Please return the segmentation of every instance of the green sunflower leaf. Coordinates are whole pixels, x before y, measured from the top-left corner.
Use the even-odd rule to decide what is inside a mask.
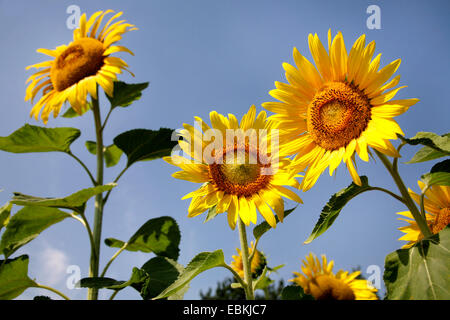
[[[445,134],[441,136],[431,132],[419,132],[413,137],[408,139],[401,136],[400,137],[401,140],[411,145],[416,145],[420,144],[424,146],[416,153],[410,161],[406,162],[407,164],[416,163],[427,161],[450,155],[450,133]]]
[[[326,231],[333,223],[338,216],[341,211],[348,202],[355,197],[360,194],[366,191],[373,190],[368,184],[368,180],[366,176],[362,176],[360,177],[362,185],[359,186],[352,182],[352,184],[333,195],[323,209],[317,222],[311,234],[304,243],[307,244],[311,242]]]
[[[209,208],[208,211],[207,215],[204,222],[205,223],[215,218],[218,214],[216,210],[217,206],[218,205],[214,205],[214,206]]]
[[[132,271],[132,275],[128,281],[119,281],[111,278],[105,277],[89,277],[81,279],[77,284],[78,287],[87,288],[91,288],[100,289],[104,288],[114,290],[120,290],[128,286],[132,286],[136,284],[144,282],[148,278],[148,274],[143,270],[134,267]]]
[[[223,266],[225,264],[223,250],[218,250],[213,252],[203,252],[194,257],[189,263],[184,270],[174,282],[157,296],[152,299],[160,299],[171,296],[175,294],[179,291],[185,288],[185,286],[189,284],[191,280],[201,273],[208,270],[212,268]]]
[[[7,203],[7,204],[0,208],[0,232],[4,226],[5,227],[8,223],[10,218],[11,208],[12,210],[12,205],[11,203]]]
[[[8,257],[21,247],[34,239],[43,231],[52,225],[61,221],[70,216],[71,215],[56,208],[26,206],[20,210],[14,215],[11,217],[9,222],[6,226],[5,231],[2,236],[0,243],[0,251],[7,257]]]
[[[40,296],[36,296],[32,299],[35,300],[40,300],[38,301],[47,300],[52,300],[50,297],[41,295]]]
[[[257,280],[254,284],[254,289],[256,290],[261,289],[259,290],[264,290],[269,287],[269,286],[275,282],[275,281],[266,276],[265,276],[257,279]]]
[[[426,146],[425,146],[419,150],[413,157],[410,161],[406,162],[406,164],[409,164],[423,162],[428,161],[447,156],[449,155],[448,153],[436,150],[436,149]]]
[[[71,107],[67,109],[62,116],[62,117],[67,118],[74,118],[79,116],[79,114]]]
[[[104,157],[106,165],[106,167],[111,167],[115,166],[119,162],[122,155],[123,151],[119,149],[116,145],[112,144],[112,145],[106,147],[106,149],[104,152]]]
[[[279,265],[272,268],[271,267],[267,267],[269,272],[277,272],[277,271],[285,266],[284,264],[280,265]]]
[[[29,259],[27,255],[23,255],[14,259],[0,260],[0,300],[9,300],[13,299],[17,297],[21,294],[28,288],[37,286],[37,283],[28,277],[28,269]]]
[[[73,118],[78,117],[82,115],[86,112],[91,109],[91,104],[92,103],[88,102],[87,107],[82,113],[81,115],[76,112],[72,107],[69,107],[66,111],[62,116],[62,117],[67,118]]]
[[[112,167],[116,165],[120,160],[121,157],[123,153],[124,152],[115,145],[116,144],[112,144],[109,146],[104,147],[103,153],[106,166],[107,167]],[[97,149],[96,151],[97,146],[96,142],[92,141],[87,141],[86,140],[85,145],[87,149],[91,154],[96,155],[97,151]]]
[[[255,238],[255,240],[261,238],[261,236],[271,229],[274,229],[265,221],[254,227],[253,232],[253,234]],[[285,218],[297,208],[298,207],[295,207],[284,211],[284,218]],[[279,223],[279,220],[277,216],[275,216],[276,222],[277,223]]]
[[[421,178],[422,182],[425,184],[425,188],[429,188],[433,185],[450,186],[450,158],[434,165],[429,173],[422,175]]]
[[[172,137],[174,130],[166,128],[161,128],[157,131],[145,129],[136,129],[125,132],[117,136],[114,140],[114,144],[126,154],[128,159],[127,167],[131,166],[134,163],[140,161],[148,161],[164,157],[170,155],[171,151],[178,143],[178,141],[173,141]]]
[[[142,95],[142,91],[147,88],[149,84],[148,82],[135,84],[128,84],[124,82],[120,81],[114,82],[113,98],[106,95],[111,104],[111,108],[120,107],[127,107],[135,101],[140,99]]]
[[[95,141],[91,141],[89,140],[85,142],[85,145],[90,154],[96,155],[97,151],[96,153],[96,143]]]
[[[116,186],[113,182],[102,186],[98,186],[81,190],[73,194],[63,198],[48,198],[36,197],[19,193],[14,193],[14,197],[12,199],[10,203],[23,206],[34,206],[47,207],[69,209],[81,214],[84,210],[86,202],[91,198],[96,195],[110,190]]]
[[[63,152],[70,153],[70,145],[81,135],[80,130],[73,128],[66,128],[62,127],[58,128],[47,128],[25,124],[24,126],[17,130],[7,137],[0,137],[0,149],[7,152],[18,153],[45,152]]]
[[[77,287],[86,288],[91,288],[98,289],[107,288],[111,286],[113,286],[120,285],[124,283],[124,281],[118,281],[114,279],[105,277],[86,277],[88,278],[83,278],[77,283]]]
[[[408,249],[401,249],[389,254],[386,258],[385,263],[385,271],[383,276],[387,291],[386,299],[393,300],[450,300],[450,226],[448,226],[439,233],[421,241]]]
[[[158,256],[162,256],[177,260],[179,253],[179,245],[181,236],[179,228],[176,222],[172,217],[166,216],[148,220],[145,224],[141,226],[137,232],[126,242],[112,238],[105,239],[105,244],[111,247],[120,248],[124,248],[128,251],[139,251],[147,253],[153,252]]]
[[[433,173],[428,173],[423,175],[421,180],[424,182],[426,187],[428,187],[434,185],[446,186],[450,186],[450,173],[444,172],[437,172]]]
[[[120,284],[116,284],[108,287],[108,289],[120,290],[128,286],[132,286],[136,284],[144,282],[148,277],[149,276],[145,270],[142,270],[138,268],[134,267],[132,271],[132,274],[129,280],[121,283]]]
[[[433,166],[430,171],[430,173],[435,173],[439,172],[450,173],[450,159],[446,159],[446,160],[439,162],[434,165]]]
[[[175,282],[180,275],[184,271],[184,267],[172,259],[165,257],[154,257],[145,263],[141,268],[143,270],[148,274],[148,277],[139,289],[141,295],[144,300],[149,300],[159,295],[164,290],[168,288],[171,284]],[[181,300],[188,287],[187,285],[184,289],[179,291],[172,296],[167,297],[170,300]]]
[[[255,290],[259,289],[263,290],[269,286],[272,282],[275,282],[266,276],[268,270],[267,266],[264,266],[264,267],[261,274],[253,283],[253,290]]]
[[[303,288],[300,286],[295,285],[292,285],[284,287],[281,293],[281,299],[284,300],[314,300],[314,297],[310,295],[305,294]]]

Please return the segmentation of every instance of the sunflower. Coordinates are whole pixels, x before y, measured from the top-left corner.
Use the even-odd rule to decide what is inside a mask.
[[[317,256],[311,253],[303,262],[304,266],[300,266],[304,274],[294,272],[295,278],[289,280],[301,286],[306,294],[310,294],[317,300],[378,300],[376,295],[377,289],[373,287],[369,281],[356,278],[360,275],[360,270],[350,274],[347,271],[339,270],[335,275],[332,271],[334,264],[333,259],[328,263],[326,256],[322,254],[322,264]]]
[[[450,187],[446,186],[433,185],[426,191],[424,199],[424,206],[427,223],[432,233],[437,234],[450,223]],[[399,240],[410,241],[401,248],[409,248],[417,242],[423,239],[423,235],[412,215],[410,211],[405,211],[396,213],[407,218],[398,218],[401,220],[408,222],[408,226],[401,227],[398,229],[405,233]],[[409,188],[409,192],[414,201],[420,205],[420,196],[411,190]],[[424,190],[425,186],[423,182],[418,181],[419,189]]]
[[[276,222],[272,208],[281,222],[284,215],[284,206],[283,197],[302,203],[300,197],[294,192],[283,185],[299,188],[299,182],[289,172],[290,159],[279,159],[275,146],[275,137],[278,130],[272,130],[273,122],[267,120],[266,111],[261,111],[255,119],[256,111],[255,106],[251,106],[248,113],[244,115],[239,123],[235,116],[231,114],[226,117],[214,111],[210,112],[211,128],[199,118],[195,117],[198,127],[185,124],[179,135],[184,138],[178,142],[180,147],[188,158],[177,155],[163,158],[169,163],[179,167],[183,170],[176,172],[171,176],[180,179],[203,184],[199,189],[186,195],[183,199],[192,198],[188,211],[188,217],[194,217],[210,209],[215,209],[216,214],[227,212],[228,222],[231,228],[235,228],[238,217],[248,226],[251,222],[256,224],[258,210],[271,227],[276,227]],[[214,143],[206,143],[214,138]]]
[[[252,276],[255,280],[261,273],[266,265],[266,258],[264,254],[260,251],[256,249],[255,255],[253,256],[250,269],[251,269]],[[231,264],[232,269],[238,273],[241,278],[244,278],[244,274],[242,256],[241,249],[237,248],[238,255],[232,255],[233,260]],[[254,245],[252,241],[250,249],[249,250],[249,255],[251,255],[254,249]]]
[[[82,114],[87,108],[86,98],[88,93],[93,97],[97,99],[97,84],[101,86],[109,96],[113,96],[113,83],[122,70],[127,70],[128,66],[121,58],[109,56],[117,52],[127,52],[134,55],[128,48],[114,44],[121,39],[123,34],[132,30],[137,30],[134,26],[123,21],[112,22],[122,15],[122,11],[116,14],[100,29],[104,16],[115,11],[108,10],[95,12],[87,21],[85,13],[80,18],[80,27],[74,30],[72,42],[68,45],[62,45],[53,50],[40,48],[36,51],[54,58],[53,59],[29,66],[25,69],[35,68],[40,70],[28,78],[25,101],[31,100],[32,105],[38,92],[42,89],[42,96],[32,109],[30,115],[37,119],[42,108],[41,118],[46,124],[51,112],[56,119],[64,102],[69,101],[72,107],[78,114]]]
[[[279,122],[280,136],[280,144],[285,143],[289,153],[296,156],[292,164],[295,172],[306,170],[301,186],[304,192],[312,187],[324,170],[328,167],[331,176],[342,160],[345,163],[355,183],[361,186],[361,181],[355,166],[355,151],[363,161],[369,161],[370,147],[388,156],[399,157],[398,153],[388,139],[397,139],[397,134],[403,134],[402,130],[393,118],[403,113],[419,99],[392,100],[399,90],[405,87],[397,87],[401,76],[397,76],[387,82],[400,66],[400,59],[396,60],[379,70],[381,53],[372,60],[375,48],[374,41],[365,46],[365,34],[358,38],[347,55],[343,37],[340,32],[332,39],[330,30],[328,36],[328,53],[317,36],[309,35],[309,47],[317,69],[294,47],[293,54],[296,67],[287,63],[283,64],[289,84],[275,82],[276,88],[268,93],[281,102],[265,102],[262,106],[266,109],[275,113],[271,118]]]

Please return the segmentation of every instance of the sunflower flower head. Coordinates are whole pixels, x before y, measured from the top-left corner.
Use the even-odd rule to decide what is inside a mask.
[[[265,255],[260,251],[256,250],[251,263],[251,267],[252,278],[256,279],[262,272],[267,263]],[[244,274],[242,256],[241,249],[237,248],[238,255],[232,255],[233,260],[230,264],[233,270],[237,272],[241,278],[244,278]],[[249,255],[253,254],[254,246],[253,241],[249,250]]]
[[[366,45],[365,34],[358,38],[348,54],[346,49],[343,37],[340,31],[333,39],[329,30],[328,35],[328,53],[317,35],[309,35],[309,46],[315,66],[295,48],[293,54],[296,67],[284,62],[284,66],[288,83],[275,82],[276,89],[269,92],[271,96],[280,101],[262,103],[264,108],[275,113],[270,119],[277,120],[280,131],[280,144],[284,143],[288,154],[296,155],[292,164],[294,172],[306,171],[301,186],[304,191],[311,188],[327,167],[331,176],[342,161],[345,163],[355,183],[361,186],[361,180],[356,170],[355,159],[356,153],[364,161],[369,161],[370,147],[388,156],[399,157],[398,153],[389,140],[397,138],[397,134],[403,134],[402,130],[393,118],[403,113],[419,99],[392,100],[399,90],[405,87],[397,87],[401,76],[390,79],[400,66],[400,59],[394,61],[379,70],[381,53],[374,58],[375,45],[373,41]]]
[[[377,300],[376,294],[377,290],[367,280],[357,279],[360,274],[360,270],[350,274],[346,271],[340,270],[335,274],[333,273],[334,261],[332,260],[328,262],[326,256],[322,254],[322,262],[315,254],[310,253],[303,262],[301,269],[303,273],[294,272],[295,278],[289,280],[301,286],[306,294],[310,294],[317,300]]]
[[[301,199],[296,193],[284,186],[298,188],[299,184],[295,177],[290,174],[290,159],[280,158],[282,147],[277,144],[275,138],[277,131],[273,129],[274,122],[266,120],[266,111],[261,111],[256,117],[256,108],[252,105],[247,113],[243,116],[240,123],[232,113],[226,117],[214,111],[210,113],[211,127],[197,117],[195,127],[184,123],[184,129],[179,132],[183,140],[179,140],[179,146],[186,156],[174,155],[164,158],[165,161],[182,169],[171,176],[176,178],[203,184],[199,189],[186,195],[183,199],[192,198],[188,211],[188,217],[194,217],[214,207],[217,214],[227,212],[228,222],[231,228],[235,228],[238,217],[248,226],[251,222],[256,224],[258,210],[271,227],[276,227],[275,212],[279,220],[283,222],[284,212],[284,204],[283,197],[302,203]]]
[[[113,83],[122,70],[127,70],[128,65],[120,58],[111,56],[111,54],[119,52],[126,52],[133,54],[128,48],[116,44],[126,32],[138,29],[122,20],[114,21],[121,16],[122,12],[113,15],[105,25],[101,26],[102,22],[106,15],[115,11],[108,10],[95,12],[88,20],[85,13],[80,18],[79,28],[75,29],[73,35],[73,41],[67,45],[62,45],[53,50],[40,48],[36,51],[52,57],[50,60],[29,66],[25,69],[35,68],[39,70],[28,78],[25,101],[31,100],[32,105],[38,92],[42,90],[42,96],[32,109],[30,115],[37,120],[42,109],[41,118],[46,124],[51,112],[56,119],[64,102],[68,101],[78,114],[82,114],[87,109],[87,95],[90,94],[93,98],[97,98],[97,85],[100,85],[109,96],[113,95]]]
[[[424,205],[426,218],[429,228],[433,234],[437,234],[449,224],[450,224],[450,187],[446,186],[433,185],[426,191],[424,199]],[[401,248],[409,248],[419,241],[423,239],[424,237],[410,211],[405,211],[396,213],[406,218],[399,218],[399,220],[403,220],[409,224],[406,226],[400,227],[399,230],[405,233],[399,240],[409,241]],[[415,202],[420,205],[420,195],[409,189],[409,193]],[[422,181],[418,180],[419,189],[424,190],[425,186]]]

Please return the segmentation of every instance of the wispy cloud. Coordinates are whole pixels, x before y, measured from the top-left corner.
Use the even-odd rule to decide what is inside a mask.
[[[39,264],[40,268],[39,273],[41,282],[51,286],[59,284],[67,277],[66,271],[68,266],[68,256],[62,251],[52,247],[47,244],[39,256]]]

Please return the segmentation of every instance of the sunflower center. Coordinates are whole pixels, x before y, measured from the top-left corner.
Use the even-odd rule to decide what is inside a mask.
[[[328,275],[319,275],[311,282],[309,287],[310,293],[317,300],[355,300],[355,295],[352,289],[346,283],[339,279],[337,279]]]
[[[223,149],[222,153],[216,155],[216,162],[209,165],[209,168],[211,180],[220,191],[223,191],[227,194],[231,194],[239,196],[251,196],[268,185],[270,181],[271,175],[263,174],[263,168],[270,168],[270,164],[263,164],[258,154],[257,150],[253,150],[248,145],[240,147],[236,146]]]
[[[51,69],[50,77],[54,88],[58,91],[62,91],[64,90],[88,76],[95,75],[103,65],[104,61],[103,51],[104,51],[102,42],[92,38],[82,38],[71,43],[68,48],[57,57]]]
[[[450,222],[450,208],[442,208],[444,209],[440,209],[439,213],[437,214],[435,219],[433,223],[431,225],[431,231],[432,231],[434,235],[438,233],[447,226]]]
[[[316,143],[327,150],[335,150],[347,145],[354,139],[358,138],[366,128],[371,118],[371,106],[367,97],[364,93],[351,84],[340,82],[330,82],[315,95],[308,108],[307,124],[308,130]]]
[[[245,185],[253,182],[259,177],[260,173],[260,169],[258,164],[226,164],[221,167],[223,173],[229,182],[234,184]]]

